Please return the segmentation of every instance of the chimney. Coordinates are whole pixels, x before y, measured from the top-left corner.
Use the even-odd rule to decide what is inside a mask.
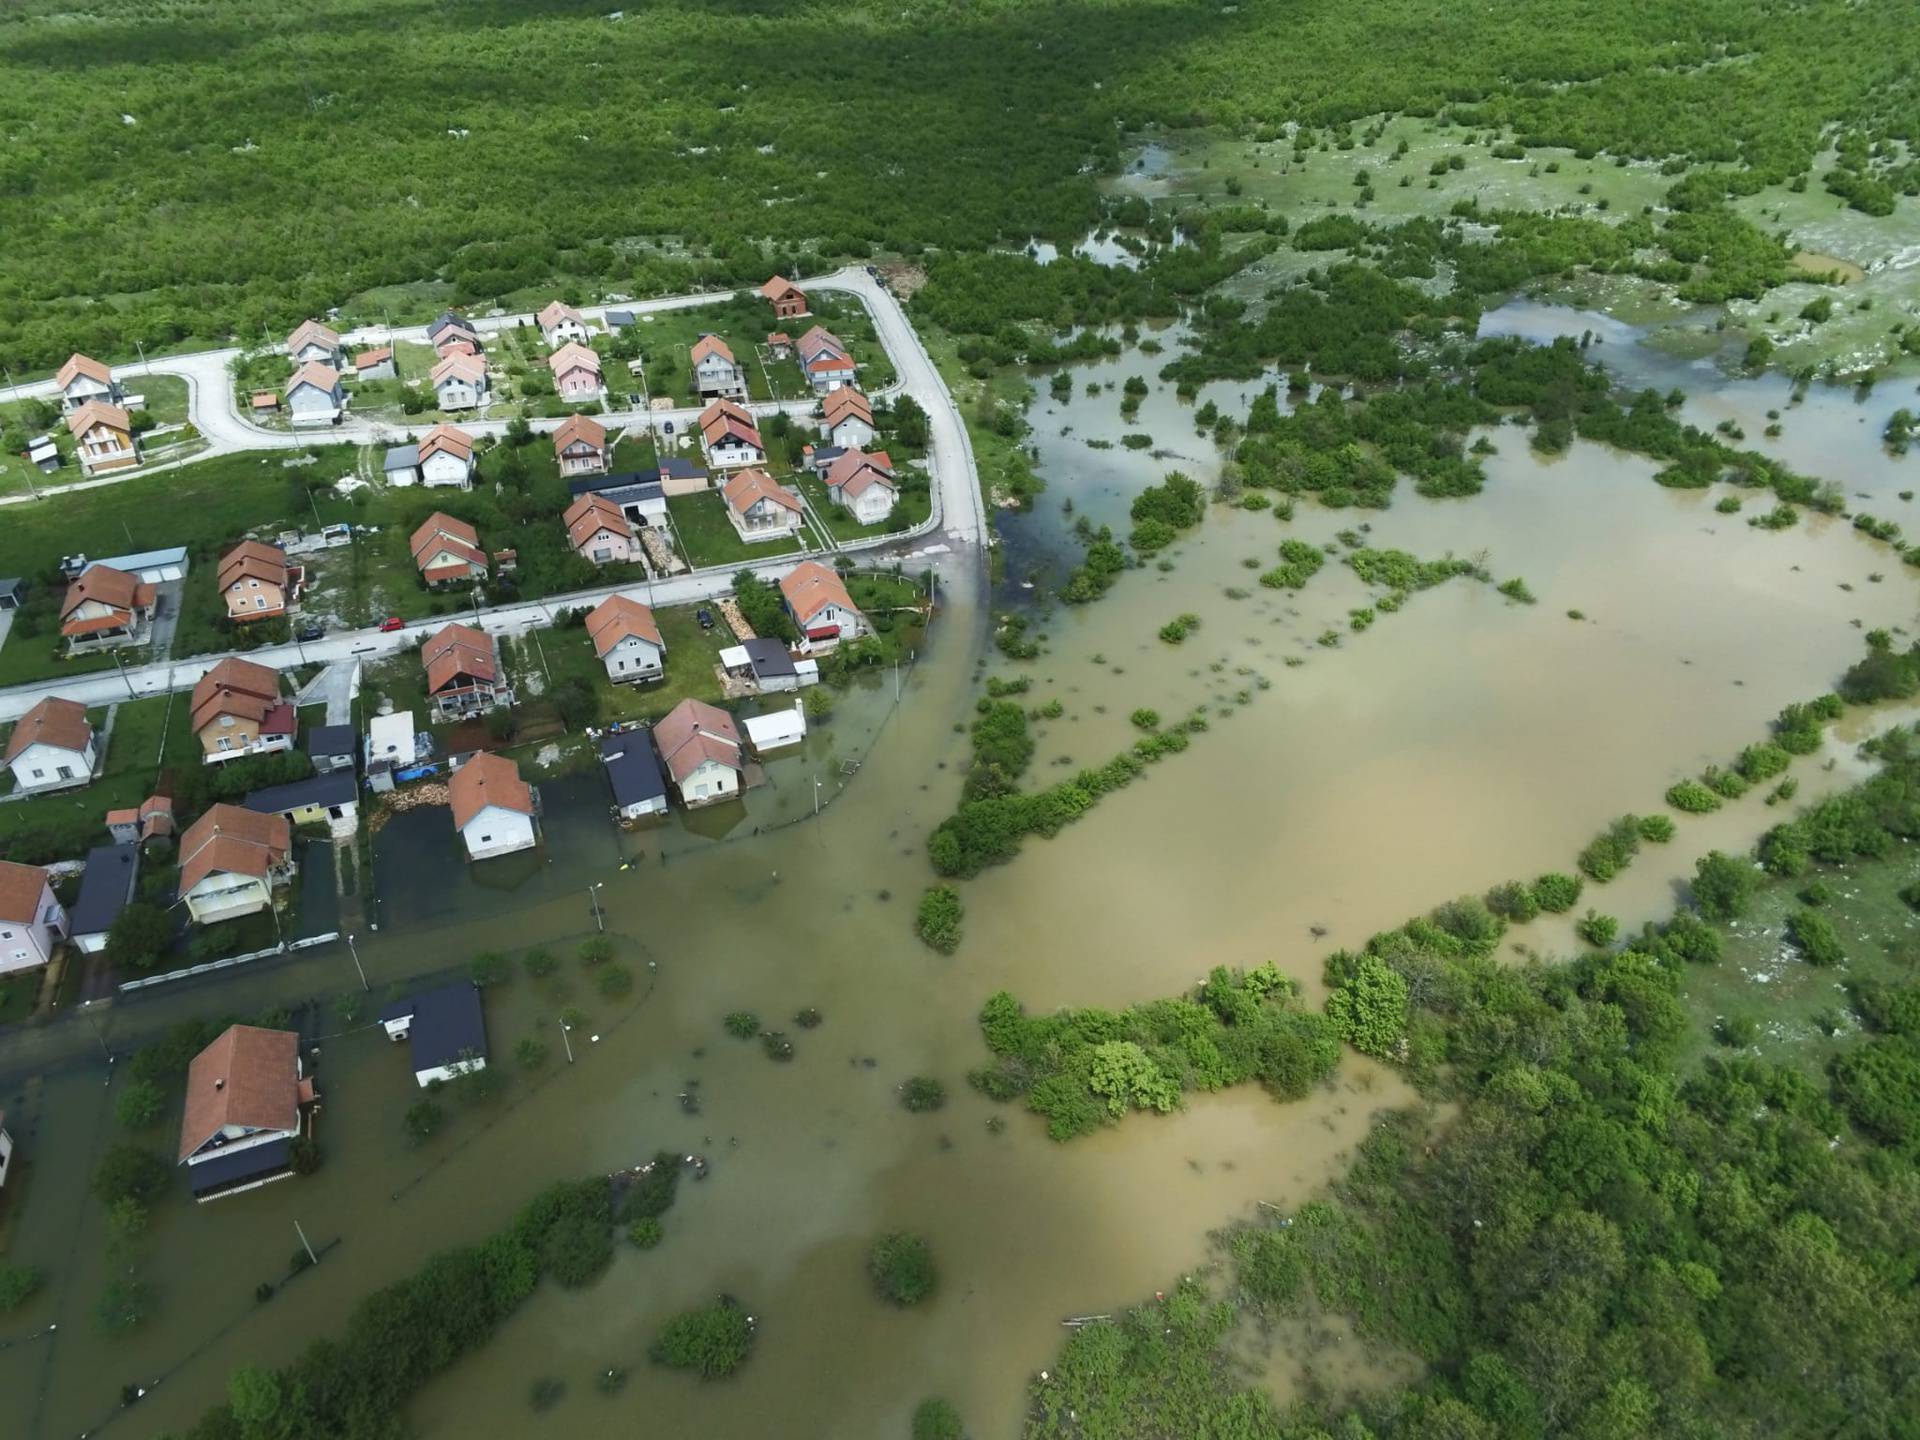
[[[224,1077],[216,1079],[214,1087],[217,1092],[224,1090],[225,1081]]]

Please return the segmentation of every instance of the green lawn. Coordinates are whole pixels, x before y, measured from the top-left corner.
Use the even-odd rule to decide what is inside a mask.
[[[134,373],[122,374],[119,378],[129,394],[139,394],[145,402],[140,408],[153,417],[156,425],[181,424],[188,420],[188,382],[179,375]]]
[[[166,762],[175,766],[198,763],[198,748],[187,725],[187,696],[151,696],[119,703],[102,777],[89,786],[0,804],[0,843],[9,858],[37,864],[55,858],[76,858],[91,846],[108,842],[103,816],[110,809],[135,807],[151,794],[161,767],[162,733],[166,734]],[[105,720],[105,707],[88,715],[98,728]]]
[[[561,626],[538,630],[517,641],[516,672],[536,671],[556,686],[573,678],[585,682],[599,698],[603,719],[655,720],[688,697],[719,703],[723,695],[715,671],[719,650],[732,641],[730,632],[718,624],[710,632],[699,627],[696,606],[656,610],[655,614],[667,649],[665,674],[662,680],[644,685],[618,685],[609,680],[583,626]]]
[[[609,379],[622,389],[638,387],[637,380],[629,387],[625,361],[636,356],[645,362],[647,392],[654,397],[669,397],[682,407],[701,403],[693,388],[689,356],[690,349],[703,333],[712,333],[726,343],[747,373],[750,400],[757,401],[797,395],[798,370],[793,370],[785,388],[777,394],[770,387],[758,351],[774,324],[770,306],[751,292],[747,300],[717,299],[715,305],[637,315],[635,327],[602,343],[601,348]]]
[[[44,979],[44,969],[38,968],[27,972],[0,977],[0,1024],[11,1024],[25,1019],[31,1014]]]
[[[833,502],[823,481],[809,472],[797,472],[794,481],[812,507],[817,518],[824,523],[835,539],[843,543],[905,531],[925,521],[931,513],[931,494],[925,478],[910,479],[902,475],[903,489],[893,512],[883,523],[862,526],[847,510]]]
[[[803,547],[799,536],[750,544],[741,539],[727,515],[724,498],[717,489],[667,499],[669,514],[689,564],[696,568],[722,564],[749,564],[800,551]]]

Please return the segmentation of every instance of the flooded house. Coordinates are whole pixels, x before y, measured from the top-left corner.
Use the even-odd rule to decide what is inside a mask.
[[[293,1174],[292,1144],[301,1137],[317,1097],[312,1081],[304,1076],[296,1033],[234,1024],[198,1054],[189,1067],[177,1165],[185,1168],[197,1202],[244,1193]]]

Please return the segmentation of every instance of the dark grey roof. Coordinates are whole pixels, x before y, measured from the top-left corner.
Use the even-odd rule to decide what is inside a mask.
[[[138,867],[138,845],[130,843],[95,847],[89,851],[76,901],[68,913],[73,937],[106,933],[132,898]]]
[[[15,594],[21,590],[23,583],[22,579],[17,578],[0,578],[0,597],[10,596]]]
[[[486,1058],[487,1046],[483,1010],[479,988],[470,981],[460,981],[419,993],[385,1007],[380,1015],[381,1022],[412,1016],[408,1035],[412,1063],[416,1072],[448,1066],[468,1057]]]
[[[442,313],[428,328],[428,334],[430,338],[451,326],[460,328],[472,333],[478,334],[471,322],[464,316],[450,310]]]
[[[611,328],[625,328],[636,324],[634,312],[622,310],[610,310],[605,313],[606,324]]]
[[[765,637],[756,637],[742,642],[755,676],[761,679],[794,676],[798,673],[785,643]]]
[[[709,472],[703,467],[691,460],[683,457],[670,456],[662,459],[659,464],[659,473],[663,479],[706,479]]]
[[[663,498],[664,492],[660,481],[654,476],[637,472],[624,472],[619,475],[588,477],[569,482],[569,493],[575,497],[589,493],[596,493],[619,505]]]
[[[386,453],[383,470],[388,473],[404,469],[416,468],[419,462],[419,448],[417,444],[390,447]]]
[[[197,1195],[278,1173],[289,1168],[290,1141],[284,1137],[269,1142],[214,1154],[212,1158],[188,1166],[192,1190]]]
[[[810,459],[810,464],[816,468],[823,469],[846,453],[845,447],[832,445],[815,446]]]
[[[354,803],[357,798],[357,783],[352,773],[346,770],[337,770],[314,775],[304,780],[251,792],[243,802],[247,809],[260,813],[277,814],[312,805],[337,806]]]
[[[309,756],[352,756],[357,749],[357,737],[353,726],[348,724],[314,726],[309,728],[304,748]]]
[[[648,732],[644,730],[631,729],[604,735],[600,743],[606,770],[617,804],[623,808],[649,800],[665,798],[666,792],[665,781]]]

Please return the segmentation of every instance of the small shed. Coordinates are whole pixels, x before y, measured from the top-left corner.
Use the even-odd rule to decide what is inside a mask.
[[[613,810],[618,820],[629,821],[667,812],[668,806],[667,786],[648,731],[641,728],[628,728],[604,734],[600,742],[601,754],[614,800]]]
[[[391,1041],[408,1040],[417,1084],[422,1087],[452,1080],[487,1067],[487,1043],[480,989],[470,981],[460,981],[416,994],[386,1006],[379,1017]]]
[[[308,729],[304,747],[317,773],[326,773],[338,770],[351,771],[355,766],[357,743],[357,736],[353,726],[348,724],[312,726]]]
[[[0,578],[0,610],[13,610],[19,608],[24,598],[24,582],[18,578]]]
[[[797,745],[805,739],[807,728],[802,704],[797,701],[791,708],[757,716],[746,717],[743,722],[749,740],[756,753],[763,754]]]

